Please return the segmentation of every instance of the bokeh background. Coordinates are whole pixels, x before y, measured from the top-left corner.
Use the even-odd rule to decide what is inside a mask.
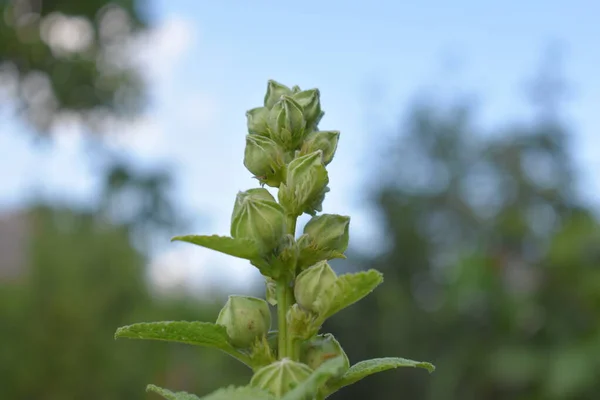
[[[248,264],[192,245],[169,243],[170,234],[226,234],[236,192],[257,186],[242,165],[246,110],[260,105],[268,78],[304,88],[319,87],[326,115],[320,127],[342,131],[338,154],[330,167],[331,189],[323,210],[352,216],[350,258],[333,265],[338,272],[375,268],[385,272],[386,282],[369,297],[329,320],[325,328],[339,338],[352,361],[389,355],[431,361],[439,368],[432,376],[418,370],[388,371],[340,392],[334,399],[520,400],[597,399],[600,392],[600,95],[599,4],[596,0],[476,2],[472,0],[279,2],[266,1],[6,0],[0,1],[0,398],[9,400],[154,399],[143,391],[147,383],[204,394],[228,383],[246,383],[251,372],[217,351],[173,344],[112,340],[117,326],[149,320],[214,320],[228,293],[263,295],[261,275]]]

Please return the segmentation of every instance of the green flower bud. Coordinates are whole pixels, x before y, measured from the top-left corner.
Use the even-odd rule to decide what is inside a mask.
[[[235,238],[245,238],[254,240],[258,245],[261,251],[265,253],[269,252],[278,246],[280,240],[285,234],[285,219],[283,209],[275,200],[268,190],[263,188],[257,188],[238,193],[232,214],[231,229],[231,236]]]
[[[280,100],[282,95],[292,95],[293,91],[288,87],[273,80],[269,80],[267,90],[264,101],[264,106],[269,109],[270,109]]]
[[[309,236],[319,249],[335,250],[340,253],[344,253],[347,249],[349,242],[349,231],[350,217],[334,214],[323,214],[312,218],[305,226],[303,232]]]
[[[317,333],[320,326],[315,326],[313,313],[302,308],[296,303],[291,306],[287,313],[286,318],[289,329],[289,334],[295,339],[306,340],[313,336]]]
[[[252,134],[267,136],[269,135],[268,118],[269,120],[269,110],[265,107],[259,107],[246,111],[247,122],[248,132]]]
[[[295,271],[296,266],[299,254],[299,249],[296,241],[293,235],[287,233],[280,241],[278,247],[272,252],[272,256],[269,260],[269,263],[278,276],[286,275],[289,272]]]
[[[317,132],[312,132],[306,136],[299,153],[300,157],[301,156],[320,150],[323,152],[323,161],[324,165],[328,165],[332,160],[335,154],[337,148],[340,132],[338,131],[315,131]]]
[[[321,211],[321,205],[327,191],[329,190],[327,186],[329,181],[327,171],[323,163],[322,151],[317,151],[297,158],[291,161],[288,165],[285,184],[281,184],[278,194],[280,203],[285,209],[287,213],[298,216],[305,212],[311,215],[315,215],[315,211]]]
[[[259,369],[253,376],[250,382],[250,386],[256,387],[268,392],[275,396],[276,398],[280,398],[299,384],[308,379],[312,371],[307,365],[286,358]]]
[[[310,89],[293,94],[292,98],[300,104],[302,108],[307,127],[311,130],[316,129],[317,125],[321,118],[323,113],[321,109],[320,100],[320,93],[318,89]]]
[[[266,335],[270,329],[271,323],[271,316],[268,304],[265,300],[259,298],[246,296],[231,295],[219,314],[216,323],[225,326],[228,335],[232,344],[237,347],[242,348],[250,347],[255,342],[256,338]]]
[[[273,347],[269,340],[270,332],[265,335],[260,336],[260,339],[255,339],[251,346],[249,353],[253,369],[271,364],[273,362],[275,362],[277,356],[274,350],[277,346]]]
[[[273,187],[278,187],[282,180],[282,175],[284,164],[284,155],[281,148],[272,140],[266,136],[252,135],[246,135],[246,145],[244,157],[244,164],[249,171],[255,175],[261,182]]]
[[[350,367],[350,365],[348,357],[339,343],[332,334],[327,333],[323,335],[319,335],[303,343],[301,350],[301,354],[300,361],[304,363],[314,370],[326,361],[335,357],[342,356],[344,360],[344,374]]]
[[[302,108],[295,100],[288,96],[282,96],[281,100],[274,105],[270,112],[269,119],[269,128],[271,132],[271,138],[284,147],[289,150],[295,149],[304,141],[306,122],[303,115]]]
[[[294,291],[296,302],[303,308],[310,311],[315,311],[314,303],[325,290],[336,282],[337,276],[326,261],[322,261],[301,272],[297,277],[295,282]]]
[[[318,261],[336,258],[344,258],[343,254],[347,249],[349,241],[349,229],[350,217],[333,214],[321,214],[323,215],[313,217],[304,227],[304,233],[298,240],[298,245],[300,249],[300,253],[298,261],[298,266],[302,269],[314,264]]]

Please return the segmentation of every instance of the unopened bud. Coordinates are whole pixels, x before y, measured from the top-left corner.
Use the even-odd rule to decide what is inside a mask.
[[[260,250],[265,253],[271,251],[278,246],[280,240],[285,234],[285,219],[283,209],[275,200],[268,190],[263,188],[257,188],[238,193],[232,214],[231,227],[231,236],[235,238],[244,238],[253,240],[258,245]]]
[[[251,386],[259,388],[270,393],[277,398],[281,398],[288,392],[311,376],[312,371],[307,365],[285,358],[281,360],[264,367],[260,369],[255,373],[250,382]]]
[[[321,260],[329,260],[335,258],[344,258],[343,254],[347,249],[349,242],[349,229],[350,217],[333,214],[324,214],[314,217],[304,226],[304,233],[298,240],[298,246],[300,250],[298,261],[299,268],[302,269],[312,265]]]
[[[305,136],[306,122],[303,115],[302,108],[295,100],[288,96],[282,96],[281,100],[274,105],[270,112],[269,119],[269,128],[271,132],[271,138],[288,150],[293,150],[300,146]]]
[[[259,107],[246,111],[248,133],[253,134],[267,136],[269,135],[268,121],[269,117],[269,109],[265,107]]]
[[[311,337],[317,333],[320,326],[314,327],[314,315],[310,312],[301,307],[296,303],[288,310],[286,318],[288,325],[290,334],[295,339],[305,340]]]
[[[322,214],[311,218],[305,226],[303,232],[309,236],[319,249],[333,250],[343,254],[346,251],[349,243],[349,231],[350,217],[336,214]]]
[[[287,233],[280,241],[278,247],[272,252],[273,256],[270,260],[270,264],[276,273],[284,276],[287,272],[291,272],[295,271],[299,254],[299,248],[293,235]]]
[[[261,182],[273,187],[278,187],[282,180],[282,172],[284,164],[282,148],[268,137],[256,135],[246,135],[246,145],[244,157],[244,164],[249,171],[255,175]]]
[[[317,132],[312,132],[306,136],[299,153],[300,156],[308,154],[318,150],[321,150],[323,154],[323,161],[324,165],[328,165],[332,160],[335,154],[337,148],[340,132],[338,131],[315,131]]]
[[[290,95],[294,92],[288,87],[273,80],[269,80],[267,90],[264,101],[264,106],[269,109],[270,109],[280,100],[282,95]]]
[[[311,215],[315,215],[315,212],[322,210],[322,202],[328,189],[327,185],[329,181],[328,174],[322,159],[322,153],[320,150],[297,158],[291,161],[287,169],[286,180],[285,184],[281,184],[278,194],[280,203],[285,209],[287,213],[298,216],[305,212]]]
[[[326,261],[322,261],[301,272],[297,277],[295,282],[294,291],[296,302],[303,308],[310,311],[315,311],[315,303],[319,296],[337,280],[337,276],[335,273]]]
[[[319,335],[303,343],[301,353],[300,361],[304,363],[314,370],[318,368],[322,364],[328,360],[339,356],[343,357],[344,365],[343,374],[349,369],[350,365],[348,357],[339,343],[332,334],[327,333],[323,335]]]
[[[321,109],[320,100],[320,93],[318,89],[311,89],[309,90],[301,91],[292,95],[293,99],[297,101],[301,105],[308,130],[316,130],[318,123],[324,114]]]
[[[244,348],[250,347],[258,337],[266,335],[270,329],[271,323],[271,316],[268,304],[265,300],[259,298],[246,296],[231,295],[219,314],[216,323],[225,327],[228,335],[232,344],[237,347]]]

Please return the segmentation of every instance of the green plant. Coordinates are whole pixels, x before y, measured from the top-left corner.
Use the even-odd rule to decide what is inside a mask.
[[[249,386],[223,388],[203,398],[208,400],[229,399],[265,400],[270,399],[300,400],[321,399],[371,374],[399,367],[418,367],[433,371],[434,365],[400,358],[381,358],[359,362],[351,367],[344,350],[331,334],[318,334],[325,320],[369,294],[383,281],[382,274],[375,270],[337,276],[326,261],[343,257],[349,242],[349,217],[330,214],[316,215],[329,188],[326,166],[333,159],[339,138],[339,131],[318,131],[318,124],[324,114],[320,106],[320,92],[316,89],[302,91],[298,86],[290,88],[270,80],[263,106],[247,111],[249,134],[246,138],[244,164],[263,186],[238,193],[231,218],[231,236],[177,236],[173,240],[188,242],[250,261],[266,279],[266,300],[244,296],[230,296],[215,323],[186,321],[141,323],[119,328],[115,337],[171,341],[217,348],[236,358],[254,371]],[[182,392],[176,393],[150,385],[148,389],[168,399],[191,400],[199,397]],[[296,239],[296,221],[304,213],[311,215],[302,235]],[[277,330],[272,332],[269,303],[277,308]],[[279,189],[277,202],[265,185]]]

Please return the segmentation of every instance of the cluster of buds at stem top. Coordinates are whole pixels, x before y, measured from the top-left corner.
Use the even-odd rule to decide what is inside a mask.
[[[324,114],[320,102],[320,93],[318,89],[302,90],[297,86],[290,88],[271,80],[268,84],[263,106],[249,110],[246,115],[248,131],[243,165],[263,184],[279,188],[282,183],[287,183],[290,176],[288,164],[296,158],[313,154],[313,158],[318,158],[323,167],[333,160],[339,137],[339,131],[318,131],[318,124]],[[310,193],[305,194],[303,207],[295,206],[295,212],[306,212],[313,213],[319,210],[319,201],[324,195],[327,182],[326,172],[323,168],[321,172],[310,176],[318,182],[311,182]],[[297,173],[293,174],[297,183],[299,178]]]

